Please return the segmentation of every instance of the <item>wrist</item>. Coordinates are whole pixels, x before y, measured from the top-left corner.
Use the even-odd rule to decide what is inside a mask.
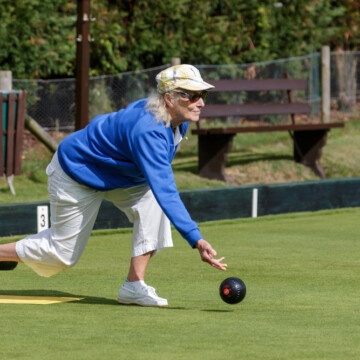
[[[195,247],[199,249],[204,241],[206,240],[203,239],[199,239],[195,244],[194,248]]]

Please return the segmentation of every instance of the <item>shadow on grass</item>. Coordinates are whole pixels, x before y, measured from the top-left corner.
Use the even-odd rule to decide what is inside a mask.
[[[243,155],[235,153],[230,153],[226,163],[227,167],[238,165],[246,165],[254,162],[261,161],[270,161],[289,160],[293,160],[293,156],[291,155],[280,154],[278,155],[262,153],[264,154],[249,154]],[[180,163],[177,163],[173,165],[174,170],[182,171],[186,171],[194,174],[198,174],[198,161],[188,160],[190,161],[184,161]]]
[[[10,190],[10,188],[8,187],[3,187],[5,188],[0,188],[0,194],[9,194]]]
[[[83,305],[100,305],[121,306],[116,299],[110,299],[106,298],[75,294],[52,290],[42,290],[37,289],[33,290],[0,290],[0,295],[15,296],[23,296],[46,297],[65,297],[84,298],[78,301],[66,302],[69,303]],[[210,312],[225,313],[229,312],[233,312],[234,310],[208,309],[203,309],[199,311]],[[161,309],[168,310],[192,310],[191,308],[181,307],[174,307],[169,306],[165,307],[161,307]],[[137,306],[136,304],[131,306]],[[128,305],[122,305],[125,306],[130,306]]]
[[[195,163],[193,160],[190,160],[185,162],[173,164],[173,169],[175,170],[182,171],[186,171],[194,174],[198,174],[198,164],[197,160]]]
[[[212,309],[205,309],[200,311],[206,312],[210,312],[223,313],[234,312],[234,310],[228,310]]]
[[[0,295],[28,296],[45,297],[64,297],[85,298],[79,301],[75,301],[72,303],[81,304],[87,304],[108,305],[114,305],[118,306],[116,299],[111,299],[100,297],[89,296],[85,295],[73,294],[57,291],[51,290],[0,290]]]
[[[240,165],[244,165],[249,164],[253,162],[260,161],[270,161],[289,160],[293,160],[293,156],[289,155],[281,154],[277,155],[271,154],[248,154],[244,156],[240,154],[238,154],[234,153],[229,155],[227,162],[228,167],[229,166]]]

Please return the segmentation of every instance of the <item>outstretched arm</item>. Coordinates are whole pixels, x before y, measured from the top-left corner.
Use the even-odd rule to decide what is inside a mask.
[[[225,271],[227,267],[227,264],[223,264],[224,257],[217,259],[213,258],[218,254],[216,252],[211,246],[208,242],[203,239],[200,239],[196,244],[195,246],[199,251],[202,261],[209,263],[212,266],[220,270],[221,270]]]

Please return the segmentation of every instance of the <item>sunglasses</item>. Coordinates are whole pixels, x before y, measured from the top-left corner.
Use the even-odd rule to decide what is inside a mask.
[[[191,94],[181,91],[177,90],[171,90],[174,92],[178,93],[183,97],[187,99],[191,102],[195,102],[202,98],[204,102],[205,101],[207,97],[208,93],[208,91],[202,91],[201,93],[197,93]]]

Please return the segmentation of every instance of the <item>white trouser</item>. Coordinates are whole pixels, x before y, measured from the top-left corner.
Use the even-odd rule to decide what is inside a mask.
[[[128,216],[129,221],[133,223],[132,252],[132,258],[152,251],[157,251],[173,246],[170,223],[158,204],[149,186],[145,185],[124,189],[118,189],[105,192],[96,191],[78,183],[65,174],[58,161],[56,153],[46,170],[48,177],[48,187],[50,199],[51,221],[51,228],[16,242],[16,250],[20,259],[40,276],[49,277],[76,264],[83,252],[91,233],[101,204],[104,198],[110,201]]]

